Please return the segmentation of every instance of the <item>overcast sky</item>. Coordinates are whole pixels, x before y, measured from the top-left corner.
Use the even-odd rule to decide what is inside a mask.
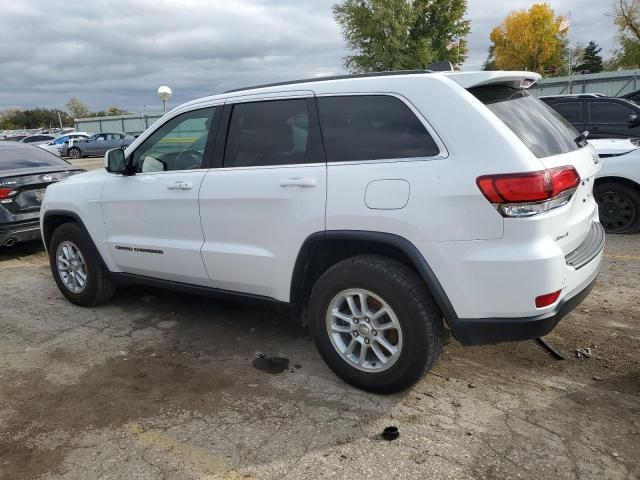
[[[235,87],[296,78],[344,73],[342,59],[346,53],[343,40],[330,12],[333,0],[4,0],[0,9],[0,109],[12,107],[63,107],[70,95],[78,96],[94,111],[114,105],[133,111],[158,111],[161,106],[156,91],[159,85],[167,84],[175,91],[170,105]],[[616,30],[610,16],[613,0],[549,0],[557,15],[572,12],[573,21],[569,33],[571,45],[596,40],[607,54],[614,48]],[[529,7],[533,2],[524,0],[468,0],[472,32],[469,38],[470,57],[463,69],[479,69],[486,57],[489,32],[512,10]]]

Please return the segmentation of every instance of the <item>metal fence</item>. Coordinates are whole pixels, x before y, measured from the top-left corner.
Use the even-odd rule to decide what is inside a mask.
[[[124,132],[132,135],[141,133],[158,120],[164,114],[158,113],[153,113],[149,114],[132,114],[117,116],[94,117],[75,119],[74,122],[76,131],[83,131],[95,133],[120,132]]]
[[[589,93],[600,93],[610,96],[621,96],[627,93],[640,89],[640,70],[622,70],[613,72],[606,72],[595,74],[576,75],[569,77],[565,77],[545,78],[538,82],[532,90],[533,94],[538,96]]]

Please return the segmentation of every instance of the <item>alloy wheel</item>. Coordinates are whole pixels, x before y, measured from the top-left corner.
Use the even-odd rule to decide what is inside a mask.
[[[85,260],[79,248],[72,241],[63,241],[58,246],[56,252],[56,263],[58,275],[67,289],[73,293],[80,293],[85,289],[87,282],[87,270]]]
[[[387,303],[379,296],[367,290],[355,288],[342,291],[335,296],[330,303],[326,316],[326,327],[333,346],[342,359],[352,366],[360,370],[371,373],[384,371],[394,365],[400,356],[403,344],[403,338],[401,326],[395,313]]]

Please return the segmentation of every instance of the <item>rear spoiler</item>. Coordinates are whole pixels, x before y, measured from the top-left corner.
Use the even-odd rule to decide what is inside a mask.
[[[494,84],[506,84],[514,86],[516,88],[530,88],[542,78],[541,75],[534,72],[518,71],[482,71],[478,72],[440,72],[439,74],[446,76],[466,89]]]

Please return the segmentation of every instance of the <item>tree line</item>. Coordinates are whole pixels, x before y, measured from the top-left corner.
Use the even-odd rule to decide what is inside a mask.
[[[73,127],[75,118],[95,117],[99,117],[128,114],[127,111],[114,106],[104,110],[93,112],[77,97],[71,97],[66,104],[66,110],[56,109],[36,108],[23,110],[21,109],[11,109],[0,112],[0,130],[30,129],[59,127],[61,122],[63,127]]]
[[[434,61],[449,61],[458,69],[469,55],[467,37],[472,26],[467,18],[467,0],[343,0],[333,6],[334,18],[340,27],[350,52],[344,59],[345,68],[354,73],[425,68]],[[547,76],[559,76],[571,73],[596,73],[606,70],[640,67],[640,0],[616,0],[612,7],[611,16],[618,29],[618,46],[609,58],[603,60],[602,49],[594,39],[586,45],[569,46],[568,35],[572,19],[556,14],[547,3],[534,4],[528,9],[512,12],[490,32],[489,54],[483,68],[487,70],[523,70],[534,71]]]

